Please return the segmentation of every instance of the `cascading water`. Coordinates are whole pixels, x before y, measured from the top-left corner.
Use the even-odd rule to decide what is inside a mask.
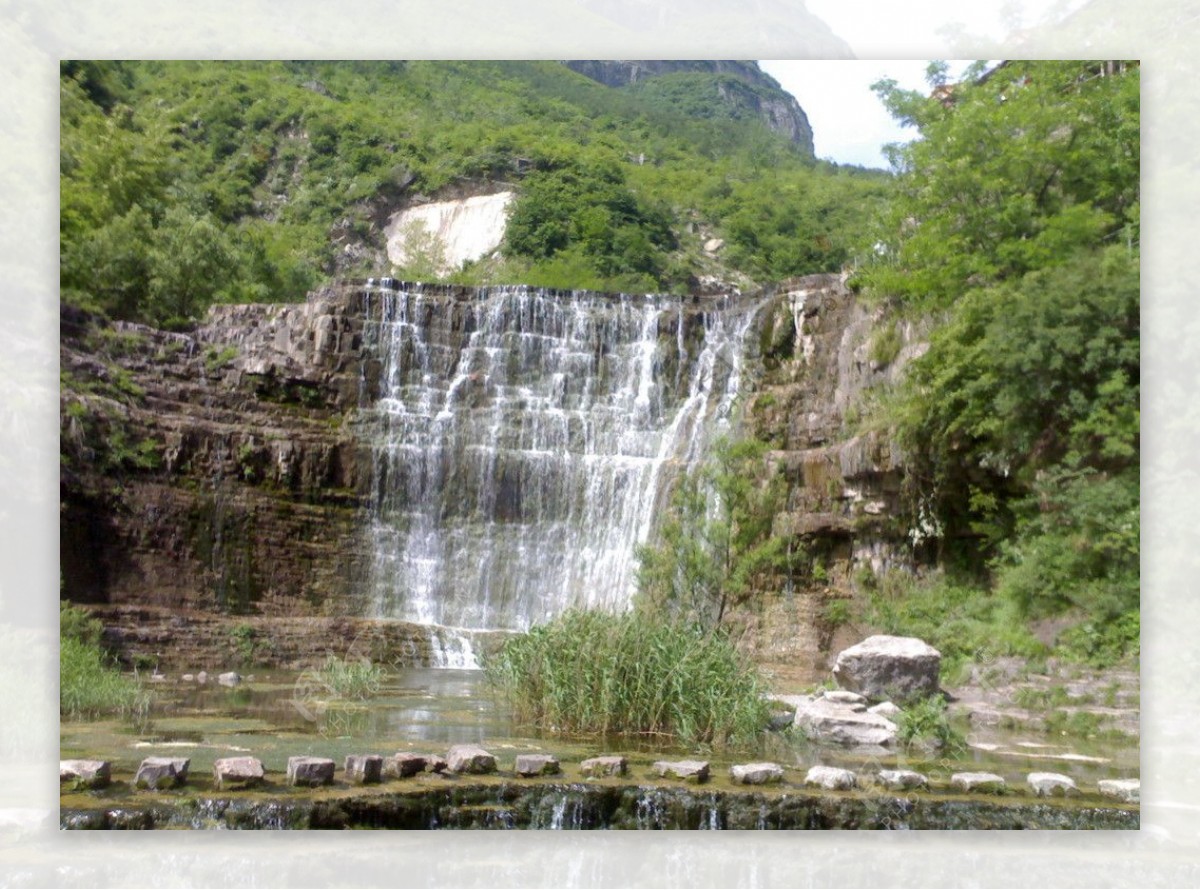
[[[378,384],[363,383],[373,454],[373,505],[370,530],[375,554],[372,586],[374,614],[428,625],[448,664],[471,667],[470,642],[449,644],[456,629],[525,629],[572,607],[623,609],[635,591],[636,547],[646,541],[676,473],[702,458],[708,444],[731,424],[743,372],[746,335],[759,305],[756,301],[552,292],[522,287],[474,289],[410,286],[387,279],[367,285],[365,347],[376,364]]]

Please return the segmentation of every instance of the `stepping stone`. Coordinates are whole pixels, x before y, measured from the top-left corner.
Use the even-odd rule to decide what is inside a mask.
[[[219,759],[214,762],[214,782],[216,789],[220,790],[230,785],[239,785],[243,787],[248,787],[262,783],[264,776],[264,771],[262,763],[259,759],[248,756],[235,757]]]
[[[153,756],[144,759],[139,766],[134,779],[134,787],[155,790],[181,785],[186,781],[190,763],[190,759]]]
[[[995,793],[1005,790],[1006,782],[1002,777],[992,773],[982,772],[964,772],[952,774],[950,782],[952,787],[966,792],[976,792]]]
[[[220,685],[232,687],[237,685],[242,681],[242,677],[237,673],[232,671],[219,674],[217,680]]]
[[[813,766],[807,773],[804,781],[806,785],[812,785],[828,790],[848,790],[857,787],[857,777],[852,771],[836,767],[820,766]]]
[[[481,774],[495,772],[497,768],[496,760],[494,756],[477,745],[457,745],[450,748],[446,757],[447,767],[452,773]]]
[[[911,770],[881,770],[877,775],[879,782],[889,789],[901,791],[928,787],[928,780],[926,776]]]
[[[370,784],[379,783],[382,777],[383,757],[379,755],[347,755],[344,762],[344,770],[348,781],[357,784]]]
[[[1128,779],[1126,780],[1100,780],[1098,787],[1100,794],[1118,799],[1128,803],[1140,803],[1140,779]]]
[[[60,761],[60,784],[69,783],[70,787],[76,790],[85,789],[98,789],[108,786],[111,782],[111,764],[107,761],[78,759]]]
[[[730,769],[730,776],[734,784],[757,785],[781,782],[784,774],[782,767],[775,763],[762,762],[754,763],[733,765]]]
[[[627,771],[627,759],[621,756],[601,756],[584,760],[581,764],[581,770],[584,776],[592,778],[618,776],[624,776]]]
[[[289,785],[301,785],[314,786],[332,783],[335,769],[335,763],[333,759],[309,756],[293,756],[288,759],[286,778]]]
[[[543,754],[523,754],[517,756],[515,762],[515,772],[521,777],[531,777],[539,775],[555,775],[561,772],[560,763],[554,756]]]
[[[389,778],[407,778],[424,771],[429,761],[428,757],[410,752],[400,752],[391,757],[387,758],[383,766],[383,775]]]
[[[1076,794],[1078,790],[1075,782],[1065,775],[1043,772],[1028,773],[1027,782],[1039,797],[1046,796]]]
[[[653,770],[659,777],[672,777],[689,782],[702,783],[708,780],[710,770],[709,763],[704,761],[684,760],[686,761],[658,761],[653,764]]]

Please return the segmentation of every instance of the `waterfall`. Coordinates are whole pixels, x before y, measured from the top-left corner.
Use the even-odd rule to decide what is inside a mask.
[[[364,419],[373,462],[370,533],[374,550],[372,597],[374,614],[449,629],[526,629],[572,607],[619,609],[628,606],[636,585],[636,547],[647,540],[677,472],[702,459],[708,444],[734,422],[748,331],[759,304],[755,300],[553,292],[524,287],[464,288],[408,285],[385,279],[367,285],[364,347],[374,370],[363,381]],[[472,652],[458,647],[451,662],[468,667]],[[446,652],[446,632],[435,636]]]

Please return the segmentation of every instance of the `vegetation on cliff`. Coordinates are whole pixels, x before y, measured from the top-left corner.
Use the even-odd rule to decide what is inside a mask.
[[[882,82],[876,89],[896,117],[919,128],[922,138],[894,152],[899,186],[886,218],[877,259],[861,274],[862,284],[899,314],[931,314],[938,322],[927,353],[911,365],[882,419],[895,428],[906,449],[914,525],[937,546],[937,559],[961,580],[981,586],[977,598],[999,597],[1020,620],[1067,616],[1078,623],[1062,640],[1068,652],[1101,663],[1138,651],[1139,565],[1139,71],[1136,64],[1108,62],[1012,62],[951,88],[941,82],[942,69],[932,68],[933,98]]]
[[[383,225],[392,212],[429,197],[513,185],[518,193],[504,262],[481,262],[452,275],[463,283],[515,282],[569,288],[686,291],[703,274],[742,275],[761,280],[839,268],[855,252],[863,209],[883,197],[887,175],[820,163],[753,116],[706,115],[701,98],[726,75],[691,72],[674,90],[605,87],[555,62],[64,62],[61,68],[61,282],[66,303],[100,310],[118,319],[182,325],[216,301],[298,301],[316,284],[335,276],[385,274]],[[727,241],[720,262],[701,248],[710,236]],[[691,99],[682,106],[671,99],[685,85]]]
[[[82,609],[63,602],[60,606],[60,716],[75,720],[100,717],[115,716],[143,727],[149,719],[150,696],[137,680],[123,675],[101,643],[103,625]]]

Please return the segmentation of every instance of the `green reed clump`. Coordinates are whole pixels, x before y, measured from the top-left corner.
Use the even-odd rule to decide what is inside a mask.
[[[382,686],[384,675],[383,668],[365,659],[349,660],[330,655],[316,671],[316,679],[336,697],[346,699],[364,699],[377,693]]]
[[[571,734],[662,735],[688,743],[733,744],[751,741],[767,724],[767,708],[762,696],[765,686],[755,670],[744,661],[724,633],[692,624],[633,613],[615,615],[602,612],[572,611],[509,641],[484,663],[490,680],[512,705],[519,720],[547,730]]]
[[[85,610],[63,603],[60,607],[60,715],[72,721],[109,716],[116,716],[143,728],[149,721],[151,697],[138,680],[122,674],[112,658],[101,646],[102,627],[100,622],[90,617]]]
[[[898,730],[897,739],[907,747],[917,745],[935,748],[945,753],[959,753],[967,749],[965,736],[951,724],[944,699],[940,696],[934,695],[906,705],[896,719]]]

